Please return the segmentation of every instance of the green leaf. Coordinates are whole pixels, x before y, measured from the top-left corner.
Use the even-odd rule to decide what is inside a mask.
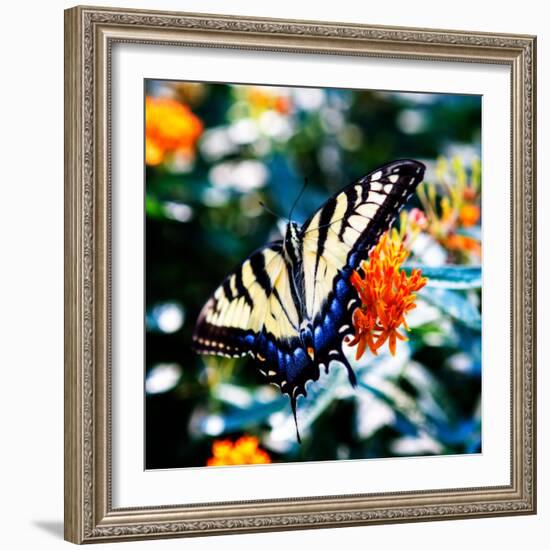
[[[416,264],[408,264],[402,267],[408,275],[413,269],[417,269],[421,270],[423,276],[428,277],[428,282],[427,287],[449,289],[462,289],[481,288],[482,280],[481,266],[454,265],[435,267]]]
[[[145,203],[146,215],[151,218],[155,218],[160,219],[164,218],[164,209],[162,203],[153,195],[147,194],[145,198]]]
[[[369,392],[377,398],[388,404],[394,410],[398,412],[416,427],[424,430],[430,432],[430,424],[428,418],[418,406],[415,400],[400,388],[392,381],[380,378],[375,381],[368,383],[362,380],[358,381],[358,387]]]
[[[465,295],[458,291],[441,288],[432,288],[426,287],[419,292],[419,297],[436,307],[456,320],[474,330],[481,331],[482,324],[481,321],[481,315],[478,309]]]

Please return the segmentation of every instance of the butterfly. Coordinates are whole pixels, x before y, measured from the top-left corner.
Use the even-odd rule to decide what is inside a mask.
[[[351,274],[389,228],[424,176],[425,165],[413,160],[397,160],[375,170],[347,186],[329,198],[301,227],[289,220],[283,239],[272,242],[254,252],[232,273],[227,276],[201,310],[193,333],[193,346],[196,352],[231,357],[250,355],[256,362],[262,374],[289,396],[296,427],[298,441],[300,441],[296,415],[296,403],[299,395],[307,396],[306,382],[318,380],[321,367],[328,371],[331,362],[338,362],[346,367],[351,385],[356,386],[356,377],[342,349],[343,340],[354,333],[352,316],[360,301],[350,281]]]

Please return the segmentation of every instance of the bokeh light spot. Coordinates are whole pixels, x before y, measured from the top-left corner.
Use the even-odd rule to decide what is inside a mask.
[[[164,393],[174,388],[177,384],[181,375],[181,367],[176,363],[160,363],[152,368],[147,375],[145,383],[145,389],[147,394],[155,394]]]

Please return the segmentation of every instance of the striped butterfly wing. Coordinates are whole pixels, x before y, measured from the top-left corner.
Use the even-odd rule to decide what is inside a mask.
[[[303,273],[303,296],[294,296],[289,264],[285,260],[282,241],[278,241],[256,251],[219,286],[200,313],[193,336],[193,347],[199,353],[232,356],[253,355],[263,373],[290,396],[295,419],[297,395],[306,395],[306,381],[318,379],[321,364],[328,368],[330,361],[341,361],[348,369],[351,383],[355,384],[355,376],[343,353],[341,344],[343,337],[353,332],[351,319],[358,300],[348,278],[388,228],[423,177],[424,165],[414,161],[397,161],[376,170],[334,195],[303,225],[299,235],[301,242],[301,266]],[[305,317],[310,320],[313,331],[313,358],[310,349],[304,349],[300,331]]]
[[[330,198],[302,227],[304,285],[305,289],[305,308],[312,325],[316,360],[327,367],[331,360],[340,361],[349,368],[350,380],[354,383],[354,375],[343,354],[341,344],[343,337],[353,333],[352,315],[358,304],[355,292],[349,280],[352,270],[357,269],[361,261],[367,258],[370,251],[378,242],[381,236],[391,225],[401,209],[411,196],[422,179],[425,169],[423,164],[410,160],[399,160],[381,167],[348,186]]]
[[[297,345],[299,321],[298,313],[291,295],[289,273],[288,268],[282,253],[282,243],[278,241],[256,251],[232,273],[228,275],[202,309],[197,321],[193,337],[193,347],[198,353],[219,355],[229,357],[237,357],[249,354],[255,358],[261,371],[273,382],[283,387],[287,382],[285,363],[281,358],[283,353],[288,353]]]

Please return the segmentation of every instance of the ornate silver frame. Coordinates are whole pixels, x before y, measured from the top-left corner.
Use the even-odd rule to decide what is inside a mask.
[[[77,7],[65,11],[65,538],[76,543],[297,529],[536,513],[535,371],[536,351],[536,298],[535,71],[536,37],[528,36],[389,27],[101,8]],[[504,64],[512,72],[512,289],[512,453],[510,486],[292,499],[114,510],[111,501],[110,433],[110,185],[110,49],[115,42],[130,42],[294,52]]]

